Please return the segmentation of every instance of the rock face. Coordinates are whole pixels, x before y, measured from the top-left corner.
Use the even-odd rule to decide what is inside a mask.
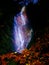
[[[26,49],[31,39],[33,30],[28,28],[28,22],[29,22],[25,11],[25,7],[26,6],[22,7],[21,12],[15,16],[14,17],[14,41],[15,45],[14,43],[15,47],[15,51],[22,53],[20,52],[25,49],[25,47]]]

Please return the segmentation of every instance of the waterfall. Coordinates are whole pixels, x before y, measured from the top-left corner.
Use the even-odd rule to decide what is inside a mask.
[[[15,16],[14,17],[14,31],[13,29],[14,35],[14,41],[15,51],[21,53],[23,49],[24,51],[25,47],[26,49],[31,39],[33,30],[28,28],[27,24],[28,24],[29,21],[28,20],[25,10],[25,6],[23,6],[20,12],[21,13],[19,13]]]

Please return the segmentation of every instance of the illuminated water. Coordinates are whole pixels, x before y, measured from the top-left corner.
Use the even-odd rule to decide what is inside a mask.
[[[13,29],[14,33],[14,43],[15,51],[21,53],[23,49],[24,51],[25,47],[26,49],[32,37],[32,34],[33,30],[28,28],[27,24],[28,24],[29,21],[28,20],[27,16],[25,12],[25,5],[21,10],[20,14],[19,12],[17,16],[14,16],[14,31]]]

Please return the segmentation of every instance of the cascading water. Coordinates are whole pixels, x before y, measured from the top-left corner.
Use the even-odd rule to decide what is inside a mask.
[[[28,21],[29,23],[26,13],[24,13],[25,9],[25,5],[21,10],[21,12],[17,15],[19,16],[14,16],[14,39],[15,47],[15,51],[19,52],[20,54],[21,52],[21,51],[27,47],[31,39],[32,35],[31,33],[33,32],[32,28],[30,31],[27,25]]]
[[[33,30],[31,29],[33,28],[29,29],[28,26],[28,21],[29,23],[25,10],[25,6],[23,6],[20,12],[21,13],[19,13],[15,16],[14,17],[14,31],[13,29],[14,33],[14,43],[15,51],[21,53],[23,49],[24,51],[25,47],[26,49],[32,37]]]

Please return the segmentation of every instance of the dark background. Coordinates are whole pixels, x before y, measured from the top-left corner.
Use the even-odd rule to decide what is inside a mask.
[[[30,23],[32,24],[33,28],[36,28],[34,29],[38,28],[39,28],[39,29],[44,27],[48,25],[49,21],[48,20],[49,14],[48,13],[49,9],[49,5],[48,7],[49,3],[45,0],[40,0],[37,4],[33,5],[33,3],[30,3],[27,7],[27,11],[28,17],[31,22]],[[20,12],[20,11],[22,7],[19,3],[18,5],[19,1],[13,1],[9,0],[11,1],[7,0],[8,1],[3,0],[5,1],[0,1],[0,11],[1,15],[0,16],[0,20],[3,22],[0,22],[2,24],[6,22],[4,22],[7,18],[9,21],[10,16],[13,16],[19,12]]]
[[[3,1],[4,0],[0,1],[0,54],[14,51],[12,44],[12,40],[13,40],[12,36],[11,32],[12,34],[12,29],[13,25],[12,27],[13,23],[13,19],[14,15],[15,15],[20,12],[20,11],[22,7],[19,3],[18,5],[19,1],[15,1],[17,2],[11,0],[7,0],[6,2],[5,0]],[[49,2],[46,0],[40,0],[38,3],[33,5],[33,3],[29,3],[31,4],[27,5],[26,10],[27,15],[30,22],[29,25],[33,28],[34,32],[38,30],[38,31],[41,30],[43,31],[45,27],[48,27],[49,25]]]

